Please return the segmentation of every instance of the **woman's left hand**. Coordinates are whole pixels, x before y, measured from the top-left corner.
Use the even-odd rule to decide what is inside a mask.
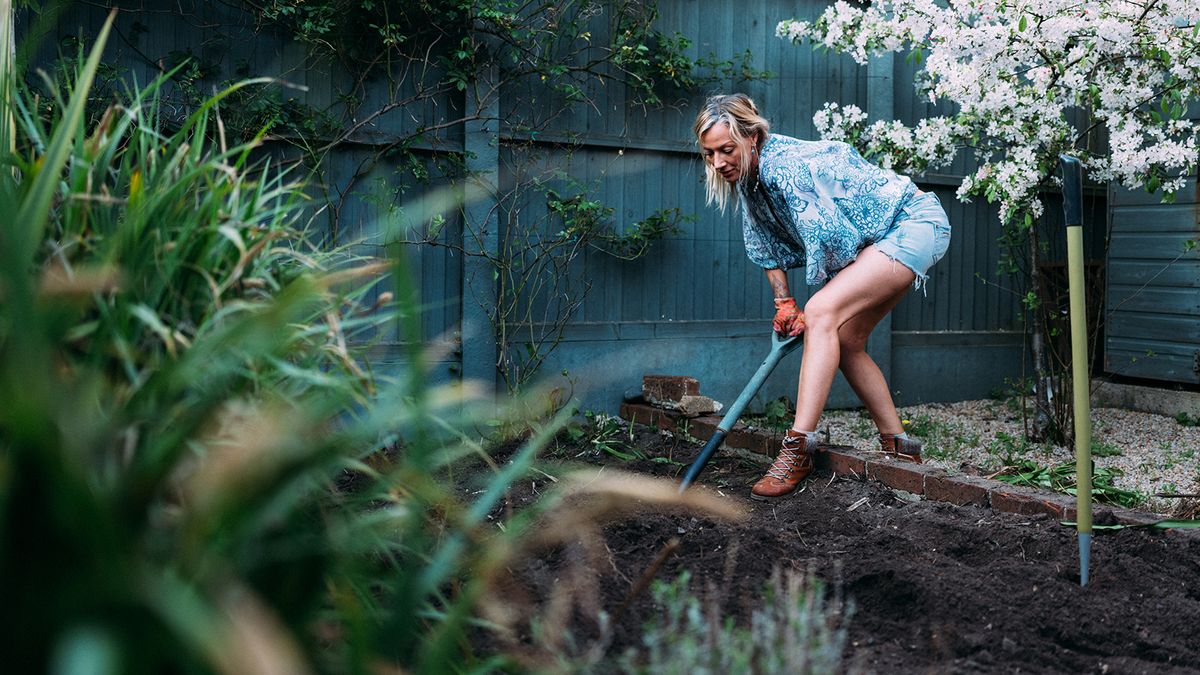
[[[793,337],[801,334],[806,329],[804,315],[797,306],[794,297],[775,298],[776,313],[773,322],[774,331],[782,336]]]

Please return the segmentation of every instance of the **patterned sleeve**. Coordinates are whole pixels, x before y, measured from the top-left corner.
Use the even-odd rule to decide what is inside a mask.
[[[785,151],[765,168],[762,177],[771,195],[775,196],[776,208],[783,217],[785,209],[793,241],[793,246],[780,246],[780,255],[784,268],[812,267],[813,255],[818,248],[813,245],[819,242],[822,229],[822,219],[828,216],[820,203],[813,177],[806,160],[794,153]]]
[[[772,242],[768,241],[761,229],[754,221],[746,208],[743,208],[743,233],[746,252],[751,262],[765,269],[777,269],[784,266],[773,254],[773,250],[778,246],[772,246]]]

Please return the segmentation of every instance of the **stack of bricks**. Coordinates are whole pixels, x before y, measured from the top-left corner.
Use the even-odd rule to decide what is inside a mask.
[[[691,418],[718,412],[723,408],[721,404],[706,396],[701,395],[699,382],[695,378],[684,376],[654,375],[644,375],[643,380],[642,396],[649,404],[659,409],[679,412],[682,416]]]
[[[699,394],[700,383],[694,378],[683,376],[649,375],[643,377],[642,402],[627,401],[620,406],[620,417],[629,421],[706,440],[712,436],[722,420],[711,413],[719,412],[722,404]],[[738,422],[724,439],[722,446],[750,459],[769,462],[779,450],[780,434],[771,435],[756,433]]]

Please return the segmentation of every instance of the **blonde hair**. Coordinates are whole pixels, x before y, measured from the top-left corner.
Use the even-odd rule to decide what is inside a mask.
[[[724,123],[728,126],[731,139],[737,144],[742,172],[738,182],[746,181],[752,152],[763,146],[769,136],[770,122],[760,115],[754,101],[745,94],[736,93],[725,95],[716,95],[709,97],[697,116],[694,127],[697,145],[699,145],[701,136],[718,123]],[[732,192],[730,186],[706,159],[705,170],[706,203],[711,204],[715,202],[720,210],[724,211]],[[751,147],[750,141],[757,134],[757,146]]]

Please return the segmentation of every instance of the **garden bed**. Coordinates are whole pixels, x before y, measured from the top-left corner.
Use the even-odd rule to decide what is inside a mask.
[[[1080,589],[1076,533],[1050,517],[1013,515],[981,507],[930,502],[880,485],[817,472],[795,496],[762,504],[747,499],[750,485],[761,475],[760,464],[722,455],[701,476],[699,483],[749,510],[742,522],[723,522],[680,513],[657,512],[609,524],[601,533],[600,560],[563,551],[531,560],[513,573],[536,596],[548,598],[564,578],[580,578],[567,570],[586,558],[596,588],[591,603],[578,603],[573,629],[576,635],[599,634],[592,611],[602,610],[611,616],[626,604],[606,637],[605,653],[618,654],[642,644],[645,623],[662,611],[651,592],[631,592],[646,572],[668,582],[690,571],[692,590],[710,589],[724,616],[746,623],[775,566],[811,571],[853,605],[844,652],[846,666],[871,672],[908,672],[931,669],[941,672],[1200,672],[1200,656],[1188,637],[1200,615],[1200,539],[1182,531],[1124,530],[1095,537],[1089,586]],[[699,448],[690,440],[637,427],[617,437],[584,436],[558,446],[551,456],[674,479]],[[656,569],[654,564],[674,538],[680,543]],[[512,495],[517,504],[534,497],[531,491]]]

